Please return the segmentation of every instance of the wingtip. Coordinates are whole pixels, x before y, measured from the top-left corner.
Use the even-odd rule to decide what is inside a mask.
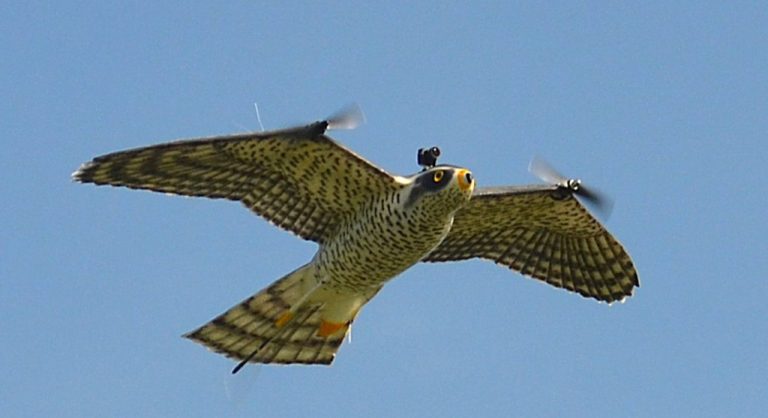
[[[90,163],[84,163],[77,169],[73,172],[71,173],[70,178],[73,182],[80,183],[84,183],[85,181],[84,176],[85,172],[90,165]]]
[[[82,183],[95,183],[93,176],[97,164],[96,159],[82,164],[71,174],[71,178],[73,182]]]
[[[632,279],[632,286],[628,289],[625,290],[623,294],[611,294],[612,300],[601,300],[599,301],[607,303],[607,305],[611,306],[616,303],[622,304],[632,297],[636,296],[637,291],[640,287],[640,285],[636,275]]]
[[[602,303],[606,303],[608,306],[612,306],[616,304],[623,304],[629,300],[631,298],[635,296],[635,291],[636,287],[634,287],[630,292],[620,296],[620,297],[617,296],[616,298],[609,301],[610,300],[597,300]]]

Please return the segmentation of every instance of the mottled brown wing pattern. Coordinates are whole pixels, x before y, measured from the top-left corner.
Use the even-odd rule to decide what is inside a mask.
[[[631,295],[635,286],[639,286],[638,276],[631,259],[621,244],[566,190],[553,186],[529,186],[521,187],[487,188],[477,190],[468,204],[456,213],[452,229],[444,241],[422,261],[432,262],[462,260],[476,257],[488,259],[558,287],[610,303]]]
[[[354,210],[373,194],[396,187],[396,182],[392,176],[323,134],[328,123],[319,122],[303,128],[261,133],[254,133],[186,140],[118,152],[98,157],[82,166],[73,176],[76,181],[149,190],[182,195],[238,200],[271,222],[306,239],[322,243],[344,215]]]

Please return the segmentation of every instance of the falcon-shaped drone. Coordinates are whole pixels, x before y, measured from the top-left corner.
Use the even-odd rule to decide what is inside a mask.
[[[390,174],[324,134],[332,121],[321,121],[300,128],[178,141],[99,156],[73,173],[75,181],[185,195],[236,200],[270,222],[320,246],[309,262],[185,336],[240,362],[233,373],[248,362],[330,364],[359,311],[390,280],[419,261],[436,262],[483,258],[559,287],[608,303],[625,299],[639,284],[636,271],[626,250],[575,198],[581,191],[579,181],[564,179],[556,184],[515,187],[477,188],[473,175],[467,168],[437,164],[438,148],[419,151],[420,172],[405,177]]]

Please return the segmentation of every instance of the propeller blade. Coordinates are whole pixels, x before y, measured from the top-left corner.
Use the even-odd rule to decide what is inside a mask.
[[[554,185],[568,189],[578,197],[605,221],[609,218],[613,208],[614,203],[611,198],[593,187],[584,186],[579,179],[569,179],[561,174],[550,164],[540,157],[534,156],[529,164],[529,171],[545,182]]]
[[[542,158],[538,156],[534,156],[531,160],[529,164],[528,170],[533,174],[546,183],[559,185],[567,182],[567,178],[555,170],[553,166],[552,166]]]
[[[599,191],[591,187],[587,187],[581,186],[576,194],[584,199],[585,203],[601,217],[602,219],[607,221],[612,211],[614,203],[610,197]]]
[[[327,119],[328,129],[337,130],[349,130],[354,129],[365,123],[365,116],[360,105],[353,103],[338,111]]]

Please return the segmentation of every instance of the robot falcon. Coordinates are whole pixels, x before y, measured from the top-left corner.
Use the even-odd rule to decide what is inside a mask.
[[[387,282],[416,263],[483,258],[569,291],[609,303],[627,298],[639,283],[634,265],[624,248],[575,198],[581,191],[579,181],[564,179],[554,184],[518,187],[478,188],[469,169],[436,163],[438,149],[421,150],[418,161],[425,169],[410,176],[392,175],[325,135],[330,123],[326,119],[300,128],[178,141],[103,155],[81,166],[72,176],[78,182],[239,201],[266,220],[307,240],[319,243],[318,251],[309,262],[185,336],[240,362],[233,373],[248,362],[277,363],[330,364],[360,309],[379,292]]]

